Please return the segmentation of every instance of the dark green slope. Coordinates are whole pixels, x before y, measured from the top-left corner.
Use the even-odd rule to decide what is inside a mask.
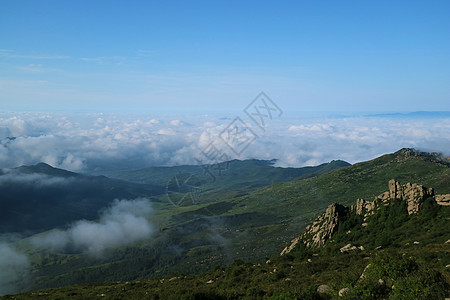
[[[339,160],[333,161],[312,167],[292,168],[273,167],[276,160],[261,160],[251,159],[249,160],[234,160],[220,164],[220,173],[217,165],[210,166],[211,173],[215,178],[205,173],[205,169],[209,166],[191,165],[167,167],[153,167],[144,169],[118,172],[111,172],[107,174],[110,177],[133,182],[162,185],[166,186],[169,180],[175,176],[182,174],[187,174],[196,176],[201,178],[210,190],[235,190],[245,188],[252,188],[264,186],[279,182],[283,182],[310,177],[350,165],[349,163]]]
[[[66,225],[81,218],[90,220],[98,218],[98,211],[102,208],[109,205],[115,199],[131,199],[139,197],[151,197],[158,194],[164,193],[164,188],[151,185],[144,185],[107,178],[103,176],[87,176],[55,168],[43,163],[32,166],[23,166],[0,174],[0,233],[8,233],[12,232],[25,233],[36,232]]]

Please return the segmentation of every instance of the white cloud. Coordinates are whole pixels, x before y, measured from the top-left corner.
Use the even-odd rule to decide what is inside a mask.
[[[0,185],[3,185],[13,183],[27,184],[31,184],[38,187],[59,185],[67,184],[71,182],[76,179],[70,178],[66,178],[55,176],[50,176],[43,174],[34,173],[30,174],[19,173],[14,170],[8,170],[3,169],[3,174],[0,175]]]
[[[98,221],[92,221],[82,220],[75,223],[66,230],[54,230],[48,233],[35,236],[31,239],[32,244],[38,247],[43,247],[58,251],[68,248],[86,253],[95,256],[103,254],[105,250],[141,241],[150,239],[155,231],[153,226],[148,219],[152,213],[152,209],[149,200],[143,198],[132,200],[115,200],[112,206],[103,211]]]
[[[23,288],[24,288],[29,276],[31,264],[27,256],[23,253],[15,248],[15,247],[12,243],[5,241],[0,241],[0,296],[6,294],[19,292]]]
[[[0,49],[0,55],[5,57],[12,58],[26,59],[43,60],[55,60],[68,59],[72,58],[69,56],[52,54],[54,55],[38,55],[20,54],[16,54],[15,51],[6,49]]]
[[[105,115],[107,114],[83,114],[73,115],[30,113],[0,113],[0,168],[10,168],[25,164],[44,162],[56,167],[77,171],[89,171],[115,168],[128,169],[177,164],[196,164],[195,158],[199,156],[204,148],[213,142],[231,158],[239,158],[278,159],[279,166],[303,166],[327,162],[334,159],[342,159],[352,163],[373,158],[406,147],[414,147],[428,151],[445,151],[450,148],[450,119],[427,120],[376,118],[325,118],[307,119],[283,118],[267,126],[265,132],[253,127],[259,138],[243,152],[241,157],[237,157],[218,136],[233,118],[223,118],[212,116],[184,116],[170,117]]]

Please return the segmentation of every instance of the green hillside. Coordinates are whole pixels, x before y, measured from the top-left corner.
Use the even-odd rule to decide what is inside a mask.
[[[274,183],[291,181],[295,179],[302,179],[311,177],[343,167],[351,165],[349,163],[338,160],[312,167],[292,168],[287,168],[275,167],[276,160],[261,160],[252,159],[248,160],[234,160],[213,165],[188,165],[168,167],[154,167],[137,170],[119,171],[105,173],[109,177],[136,183],[153,184],[166,187],[175,176],[180,176],[182,177],[186,175],[195,177],[198,181],[195,185],[203,188],[203,192],[238,190],[246,190],[269,185]]]
[[[278,183],[257,189],[247,188],[219,191],[214,189],[201,193],[197,201],[184,205],[174,206],[167,200],[168,195],[160,195],[154,203],[156,214],[152,220],[160,228],[153,240],[113,250],[100,259],[92,260],[81,254],[65,253],[52,253],[29,250],[29,254],[33,257],[34,277],[32,289],[101,281],[106,282],[154,279],[171,274],[198,274],[210,270],[215,267],[223,267],[239,259],[263,265],[268,258],[279,252],[331,203],[338,202],[347,205],[353,204],[357,198],[371,199],[387,189],[387,181],[394,178],[402,183],[412,182],[434,187],[438,194],[450,192],[450,172],[449,163],[438,155],[419,152],[411,149],[403,149],[397,152],[369,161],[342,168],[313,177]],[[23,245],[26,249],[26,240]]]
[[[82,299],[104,297],[111,299],[304,299],[442,299],[450,295],[450,231],[447,225],[450,215],[450,207],[437,205],[433,198],[426,198],[418,213],[409,216],[405,202],[389,202],[389,206],[382,206],[368,218],[368,226],[362,226],[363,217],[350,210],[337,223],[338,229],[321,248],[308,248],[301,242],[289,253],[281,256],[275,252],[269,260],[260,263],[237,260],[225,268],[219,267],[200,275],[186,275],[180,273],[155,279],[113,283],[80,285],[56,289],[50,289],[3,297],[7,299]],[[342,252],[343,246],[350,244],[364,247]]]

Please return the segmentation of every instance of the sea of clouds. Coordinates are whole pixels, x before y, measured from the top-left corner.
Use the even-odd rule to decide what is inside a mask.
[[[266,123],[263,130],[254,125],[251,120],[241,115],[243,121],[251,127],[257,138],[238,156],[219,138],[221,134],[233,120],[235,116],[191,115],[154,117],[156,116],[108,114],[14,113],[2,112],[0,116],[0,168],[8,168],[45,162],[53,166],[73,171],[100,173],[104,170],[131,169],[153,166],[167,166],[197,163],[196,159],[211,142],[227,154],[230,159],[245,159],[249,158],[264,159],[278,159],[277,166],[296,167],[315,165],[337,159],[341,159],[353,163],[371,159],[383,154],[393,152],[405,147],[412,147],[427,151],[447,152],[450,147],[450,118],[433,119],[381,117],[320,117],[310,118],[281,116]]]

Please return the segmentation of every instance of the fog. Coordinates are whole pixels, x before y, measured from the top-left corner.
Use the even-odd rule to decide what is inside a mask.
[[[59,186],[66,184],[72,183],[75,179],[71,178],[66,178],[55,176],[51,176],[44,174],[33,173],[31,174],[26,174],[15,171],[17,170],[6,169],[1,170],[3,174],[0,173],[0,185],[5,184],[12,184],[10,183],[19,184],[27,184],[32,185],[36,187]]]
[[[21,290],[29,279],[29,272],[31,264],[27,256],[15,247],[13,243],[7,240],[1,239],[0,242],[0,295],[8,294],[17,292]]]
[[[142,198],[133,200],[115,200],[113,204],[102,212],[98,221],[93,221],[81,220],[71,225],[65,230],[54,230],[46,234],[33,237],[31,241],[34,246],[39,247],[47,248],[54,251],[77,251],[98,257],[103,254],[105,250],[118,247],[136,242],[150,239],[155,231],[154,226],[150,223],[149,218],[152,214],[153,210],[148,199]]]

